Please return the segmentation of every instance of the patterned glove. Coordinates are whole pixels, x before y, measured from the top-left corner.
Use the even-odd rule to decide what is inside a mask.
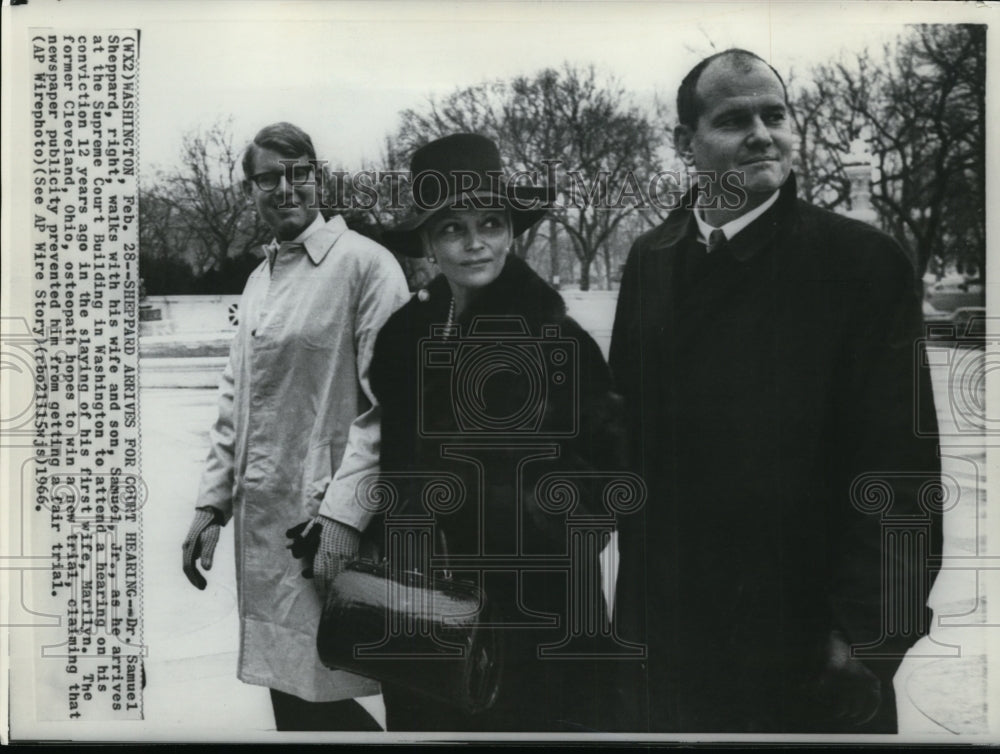
[[[349,526],[320,515],[317,520],[321,529],[318,549],[313,561],[313,571],[317,588],[322,598],[324,598],[333,580],[341,568],[344,562],[356,556],[360,545],[360,532]]]
[[[224,522],[224,514],[219,510],[210,506],[196,508],[195,516],[188,533],[182,545],[182,560],[183,570],[190,583],[200,590],[204,590],[207,582],[197,568],[195,561],[201,556],[201,567],[206,571],[211,569],[214,551],[219,539],[221,528]]]

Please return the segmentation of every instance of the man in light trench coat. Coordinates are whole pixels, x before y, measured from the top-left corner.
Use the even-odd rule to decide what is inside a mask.
[[[238,676],[243,682],[269,687],[278,730],[381,730],[355,698],[379,693],[378,683],[349,673],[325,669],[317,655],[316,636],[324,590],[343,558],[353,555],[371,514],[356,503],[355,490],[360,480],[378,470],[380,429],[379,410],[369,387],[368,369],[376,336],[386,319],[409,298],[404,275],[390,251],[350,230],[339,215],[325,221],[318,211],[321,183],[311,138],[294,125],[282,122],[261,129],[243,156],[244,191],[274,235],[265,259],[248,280],[240,305],[240,323],[220,385],[218,418],[210,433],[211,446],[201,482],[194,521],[183,547],[184,572],[199,590],[206,584],[194,561],[209,569],[221,526],[234,519],[240,628]],[[303,567],[287,550],[286,530],[312,517],[322,526],[319,549],[313,563],[315,585],[302,577]]]

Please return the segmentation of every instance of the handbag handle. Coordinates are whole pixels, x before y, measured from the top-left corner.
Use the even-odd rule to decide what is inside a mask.
[[[367,561],[376,564],[388,564],[388,552],[375,541],[370,539],[369,541],[374,552],[368,557],[359,554],[358,559]],[[436,526],[436,534],[439,539],[439,545],[446,562],[450,559],[446,536],[442,528]],[[441,573],[442,578],[450,581],[454,580],[452,570],[446,566]]]

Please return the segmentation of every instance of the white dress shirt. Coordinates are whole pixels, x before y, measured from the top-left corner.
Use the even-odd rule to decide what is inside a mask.
[[[776,190],[769,198],[758,207],[725,224],[720,227],[727,240],[732,240],[735,236],[763,214],[777,201],[780,190]],[[701,208],[696,208],[694,214],[698,230],[698,240],[707,247],[709,238],[713,230],[718,229],[703,219]]]

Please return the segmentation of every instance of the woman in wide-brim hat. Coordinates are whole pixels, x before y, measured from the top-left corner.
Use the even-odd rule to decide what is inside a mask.
[[[507,182],[497,145],[488,138],[476,134],[458,133],[431,142],[415,151],[411,161],[411,184],[414,206],[410,216],[384,232],[384,240],[394,251],[412,257],[423,257],[426,251],[420,233],[426,222],[441,210],[462,203],[472,207],[496,210],[505,208],[510,211],[511,233],[515,237],[527,230],[545,216],[548,206],[554,198],[553,187],[517,184]]]
[[[551,189],[507,184],[496,144],[475,134],[453,134],[418,148],[411,162],[414,213],[384,235],[385,244],[398,253],[427,256],[442,272],[390,318],[378,336],[369,380],[382,409],[381,469],[398,489],[398,499],[415,512],[426,512],[428,474],[461,478],[465,499],[431,510],[451,556],[500,558],[501,568],[465,574],[482,589],[502,628],[498,629],[504,653],[499,694],[491,708],[472,716],[410,690],[382,684],[389,730],[529,731],[605,729],[601,717],[610,682],[601,660],[540,657],[541,645],[557,646],[567,635],[572,606],[566,572],[524,569],[525,557],[559,557],[569,554],[567,523],[571,516],[602,511],[599,494],[587,486],[595,471],[622,468],[620,412],[607,366],[595,341],[568,315],[562,297],[510,250],[514,239],[544,217]],[[548,503],[537,490],[544,475],[556,472],[582,481],[579,503],[573,510]],[[587,606],[590,626],[607,626],[604,603],[599,594]],[[592,637],[588,646],[608,649]]]

